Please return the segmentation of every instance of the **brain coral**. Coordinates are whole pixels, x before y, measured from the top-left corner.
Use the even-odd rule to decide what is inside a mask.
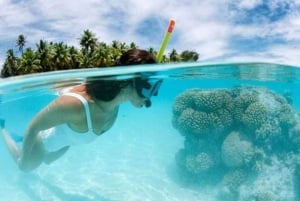
[[[258,102],[254,102],[247,107],[242,116],[242,122],[244,122],[244,124],[253,129],[256,129],[260,127],[263,123],[263,122],[267,120],[268,115],[267,108],[262,104]]]
[[[283,96],[265,88],[245,87],[246,88],[241,87],[235,93],[234,106],[234,112],[233,110],[235,125],[242,125],[242,131],[246,133],[253,134],[253,137],[258,140],[265,140],[271,137],[276,137],[283,134],[287,134],[288,129],[294,126],[296,121],[295,112],[292,107]]]
[[[173,120],[172,120],[174,127],[180,130],[183,135],[194,135],[203,136],[203,134],[222,132],[228,129],[232,125],[233,121],[231,111],[233,106],[233,102],[229,92],[226,90],[210,91],[206,91],[193,89],[185,92],[178,96],[175,101],[173,105]]]
[[[294,145],[296,145],[297,149],[299,149],[300,151],[300,120],[294,127],[290,129],[289,133],[289,137]]]
[[[186,108],[193,108],[194,106],[194,95],[196,90],[188,90],[176,97],[176,100],[174,101],[173,108],[173,113],[174,115],[178,115],[182,113]]]
[[[237,191],[239,186],[243,184],[247,179],[247,174],[244,170],[236,169],[236,170],[228,172],[228,173],[224,175],[223,181],[222,181],[224,185],[228,187],[231,191]]]
[[[292,101],[288,101],[285,97],[268,89],[259,87],[237,87],[230,89],[220,89],[208,90],[194,89],[188,90],[176,97],[173,106],[173,116],[172,121],[173,125],[184,137],[184,146],[176,155],[176,161],[185,176],[188,175],[192,177],[192,182],[199,182],[199,180],[222,182],[227,188],[233,196],[244,182],[248,181],[248,173],[251,177],[263,170],[265,164],[269,162],[270,156],[276,155],[281,156],[292,151],[300,152],[300,117],[291,105]],[[271,200],[274,198],[268,194],[262,193],[250,198],[253,200]]]
[[[243,165],[248,164],[252,159],[254,155],[254,148],[252,142],[246,139],[243,139],[243,136],[238,132],[231,132],[225,139],[222,145],[221,151],[221,155],[223,163],[227,166],[230,167],[239,167]]]
[[[207,153],[202,152],[195,156],[187,156],[186,159],[186,166],[187,170],[193,173],[198,174],[206,171],[210,169],[214,164],[213,160],[211,158]]]

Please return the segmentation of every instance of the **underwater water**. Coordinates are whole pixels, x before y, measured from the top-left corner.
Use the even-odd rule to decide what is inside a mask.
[[[19,170],[7,150],[2,138],[0,138],[0,200],[22,201],[63,201],[67,200],[78,201],[92,200],[97,201],[158,201],[295,201],[300,201],[300,116],[300,71],[300,67],[263,63],[207,64],[192,63],[185,64],[162,65],[78,70],[48,73],[0,80],[0,91],[1,95],[0,114],[6,121],[6,128],[15,139],[23,135],[27,125],[37,112],[55,98],[57,91],[62,88],[84,83],[86,78],[96,76],[100,79],[127,79],[139,72],[149,73],[150,78],[164,79],[157,97],[152,97],[152,107],[138,109],[127,103],[121,105],[117,120],[111,129],[90,144],[74,146],[60,159],[49,165],[43,164],[31,173],[25,173]]]

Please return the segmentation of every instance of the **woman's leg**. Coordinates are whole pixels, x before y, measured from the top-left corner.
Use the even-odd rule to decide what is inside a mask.
[[[59,158],[63,155],[65,154],[65,153],[69,148],[69,146],[66,146],[56,151],[52,152],[47,152],[44,157],[44,162],[47,164],[49,164],[53,162]]]
[[[1,134],[8,149],[8,150],[17,164],[20,169],[24,171],[30,171],[34,169],[40,165],[43,162],[44,154],[43,146],[40,140],[37,140],[34,145],[30,156],[31,157],[26,159],[22,158],[22,150],[10,135],[4,127],[4,122],[0,122],[0,126]]]
[[[14,160],[18,163],[18,162],[20,159],[21,155],[21,151],[17,144],[12,138],[6,130],[5,128],[1,127],[1,132],[5,143],[8,149]]]
[[[0,118],[0,128],[5,144],[6,144],[9,151],[13,158],[16,162],[20,169],[24,171],[30,171],[36,168],[43,162],[47,164],[49,164],[61,157],[69,148],[69,146],[66,146],[58,150],[53,152],[49,152],[45,149],[43,145],[41,137],[37,137],[36,141],[31,153],[30,158],[25,158],[27,159],[22,158],[22,151],[15,141],[10,135],[4,127],[4,119],[2,122]]]
[[[66,146],[58,150],[53,152],[48,152],[47,149],[46,151],[42,142],[42,139],[38,136],[34,145],[29,159],[26,159],[21,157],[21,163],[19,163],[19,167],[24,171],[30,171],[36,168],[42,164],[40,163],[44,163],[49,164],[53,162],[62,156],[69,148],[69,146]]]

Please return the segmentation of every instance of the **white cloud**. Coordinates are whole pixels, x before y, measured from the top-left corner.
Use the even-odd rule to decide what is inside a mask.
[[[296,45],[276,45],[272,46],[266,51],[259,51],[248,53],[242,52],[238,54],[233,54],[229,56],[225,57],[220,57],[222,58],[218,61],[235,62],[265,62],[283,64],[289,65],[300,66],[299,64],[300,52],[298,51],[300,48],[300,44]]]
[[[240,0],[242,1],[238,2],[238,7],[242,9],[252,9],[256,7],[257,6],[262,3],[262,0]]]
[[[26,7],[25,8],[23,3],[17,4],[19,5],[13,4],[6,0],[3,0],[0,5],[1,10],[0,17],[0,37],[2,40],[5,39],[9,39],[13,36],[17,35],[16,30],[22,28],[22,29],[26,28],[26,25],[35,21],[35,17]]]
[[[69,0],[62,1],[58,0],[36,0],[20,1],[14,4],[8,0],[0,0],[1,9],[0,16],[0,43],[14,42],[19,34],[25,34],[30,46],[42,39],[50,41],[61,41],[73,45],[79,45],[78,39],[85,29],[91,29],[101,41],[108,42],[115,40],[126,42],[134,42],[143,48],[153,47],[158,48],[166,28],[168,19],[175,18],[176,22],[175,30],[171,39],[168,49],[183,50],[187,49],[197,51],[203,60],[221,58],[227,59],[246,58],[257,58],[276,61],[291,61],[300,63],[300,59],[294,52],[295,48],[292,44],[300,44],[300,23],[299,0],[276,0],[272,1],[252,0],[237,0],[233,1],[225,0],[184,0],[180,1],[166,0],[153,0],[148,2],[132,0],[127,1],[113,0],[108,1],[102,0],[79,0],[75,1]],[[238,17],[247,16],[247,11],[263,3],[267,3],[270,8],[274,10],[280,5],[287,5],[290,10],[287,15],[274,22],[260,24],[256,23],[245,24],[236,22]],[[246,52],[238,46],[233,46],[232,41],[239,38],[245,38],[250,42],[258,39],[270,41],[270,47],[266,47],[263,52]],[[135,33],[143,21],[152,17],[157,24],[154,29],[150,27],[144,31],[145,35]],[[4,49],[9,49],[2,45],[0,61],[5,57]],[[148,35],[156,35],[155,39]]]
[[[300,66],[300,60],[299,62],[300,54],[300,50],[299,52],[300,46],[300,44],[297,44],[293,45],[277,45],[273,47],[270,49],[270,53],[274,55],[274,56],[278,62],[287,64],[291,65]]]
[[[280,34],[287,40],[295,40],[300,41],[300,14],[294,14],[277,24],[276,31]]]

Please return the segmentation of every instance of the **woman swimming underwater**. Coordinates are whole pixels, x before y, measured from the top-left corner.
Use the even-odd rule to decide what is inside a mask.
[[[1,133],[9,151],[20,169],[24,171],[30,171],[38,167],[43,163],[49,164],[60,157],[73,145],[91,142],[97,137],[112,127],[117,117],[119,106],[120,104],[128,101],[132,103],[135,107],[140,108],[144,106],[151,107],[151,96],[156,96],[162,81],[157,79],[148,79],[142,76],[138,76],[133,78],[125,80],[115,80],[87,79],[85,84],[72,87],[68,92],[60,94],[57,99],[50,103],[35,116],[28,126],[25,132],[22,147],[19,147],[16,142],[4,127],[4,120],[0,120]],[[151,64],[156,63],[155,58],[145,50],[134,49],[126,52],[121,56],[117,65],[124,66],[142,64]]]

